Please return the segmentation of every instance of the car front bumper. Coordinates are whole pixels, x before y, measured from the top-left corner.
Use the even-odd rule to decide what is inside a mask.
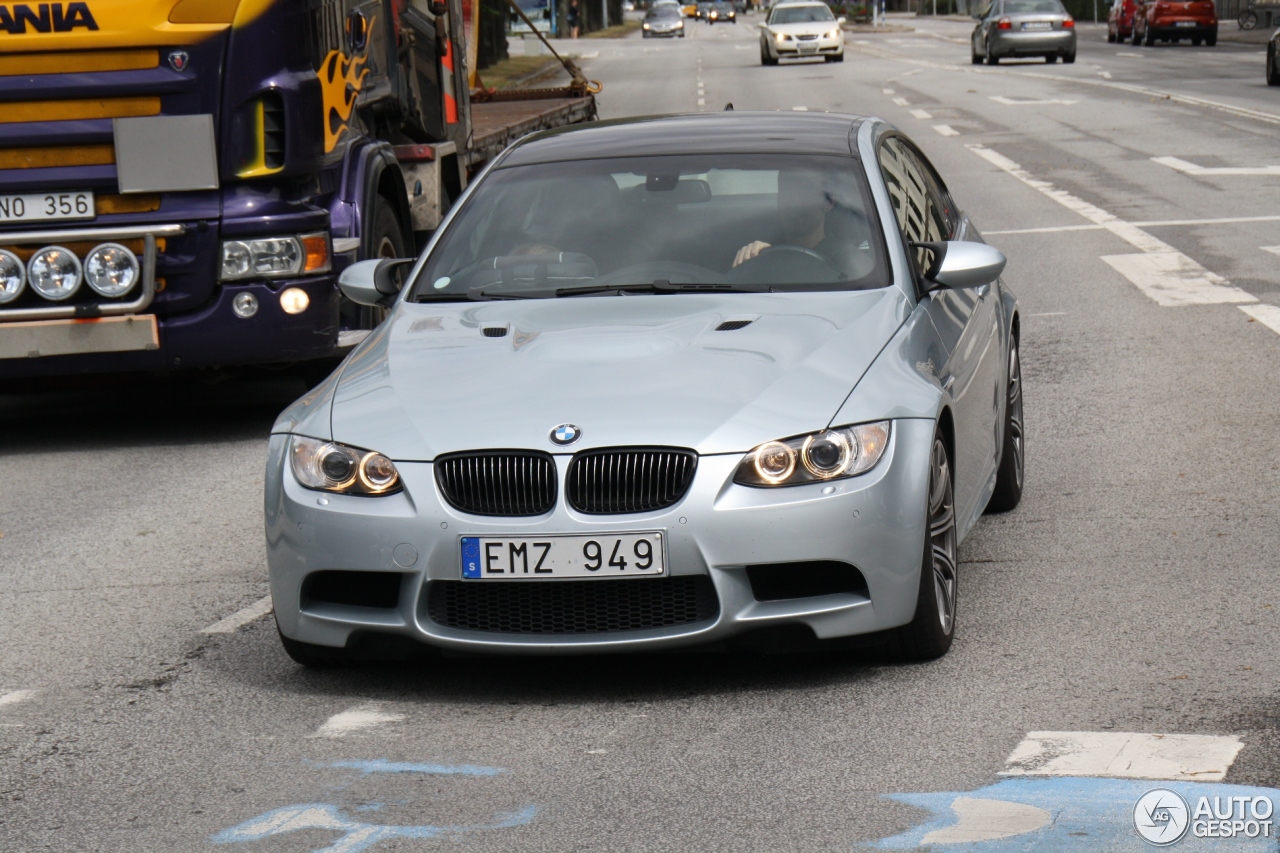
[[[991,49],[993,54],[1001,57],[1010,56],[1039,56],[1047,54],[1064,54],[1073,52],[1076,47],[1076,33],[1072,29],[1058,31],[996,31],[992,38]]]
[[[914,614],[925,537],[928,465],[935,425],[930,420],[895,420],[884,458],[869,473],[833,482],[774,489],[747,488],[731,482],[741,454],[701,457],[689,493],[675,505],[659,512],[604,517],[579,514],[559,501],[552,513],[532,518],[495,518],[461,514],[441,499],[430,463],[397,462],[406,490],[388,497],[366,498],[318,492],[300,487],[286,464],[289,435],[271,436],[265,502],[268,565],[276,619],[285,637],[322,646],[345,647],[356,635],[387,634],[457,651],[505,653],[569,653],[650,650],[725,640],[760,628],[804,625],[819,639],[865,634],[907,624]],[[579,634],[534,634],[463,630],[436,623],[428,613],[427,598],[434,581],[461,581],[460,536],[656,531],[665,532],[668,574],[708,576],[718,599],[718,613],[700,622],[640,630]],[[839,561],[856,567],[866,581],[866,595],[849,592],[765,601],[755,599],[746,566],[805,561]],[[399,572],[399,603],[384,609],[304,599],[304,580],[314,571]],[[597,584],[601,580],[484,581],[467,584]],[[570,457],[556,456],[561,486]],[[665,584],[663,578],[619,582]]]
[[[806,42],[795,41],[783,42],[772,41],[772,49],[777,58],[805,58],[822,55],[839,55],[843,50],[843,44],[841,38],[825,39],[821,38],[806,44],[816,44],[816,50],[801,50],[800,46]]]

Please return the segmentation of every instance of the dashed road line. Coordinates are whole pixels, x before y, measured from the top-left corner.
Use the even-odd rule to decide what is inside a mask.
[[[312,737],[327,738],[338,738],[354,732],[378,726],[383,724],[402,721],[406,716],[402,714],[384,712],[376,705],[368,704],[346,710],[332,716],[318,728]]]
[[[1127,278],[1145,294],[1162,306],[1171,307],[1197,304],[1240,303],[1257,302],[1256,298],[1208,270],[1170,245],[1108,212],[1055,186],[1050,182],[1035,178],[1017,163],[993,150],[979,144],[969,144],[967,148],[1018,180],[1103,228],[1140,250],[1141,254],[1102,256],[1103,260]]]
[[[1152,157],[1153,162],[1163,165],[1192,176],[1280,176],[1280,165],[1271,165],[1252,167],[1204,167],[1172,156]]]
[[[1280,255],[1280,246],[1262,246],[1261,250],[1274,254]]]
[[[949,125],[945,124],[941,124],[939,125],[933,125],[933,129],[939,134],[945,137],[958,136],[960,133]]]
[[[14,690],[0,693],[0,706],[12,705],[33,699],[36,695],[37,691],[33,690]]]
[[[1056,99],[1016,99],[998,95],[996,96],[988,96],[990,100],[1004,105],[1013,106],[1040,105],[1073,105],[1080,102],[1078,100]]]
[[[268,595],[246,607],[203,629],[200,633],[209,634],[232,633],[241,627],[269,614],[272,609],[272,597]]]
[[[1240,310],[1278,334],[1280,334],[1280,306],[1263,303],[1238,306]]]
[[[1262,222],[1280,222],[1280,214],[1259,216],[1194,219],[1140,221],[1130,223],[1131,225],[1142,228],[1153,227],[1200,226]],[[1103,224],[1054,226],[1020,229],[1014,229],[983,232],[988,235],[1010,235],[1103,230],[1107,230]],[[1280,247],[1260,247],[1265,251],[1270,251],[1280,255]]]
[[[910,102],[906,98],[900,97],[896,97],[892,99],[896,105],[902,107],[906,107],[910,106]]]
[[[1203,735],[1123,733],[1115,732],[1030,732],[1007,759],[1003,776],[1051,776],[1096,777],[1218,782],[1222,780],[1243,746],[1239,738]]]
[[[932,114],[922,109],[913,109],[909,111],[914,118],[922,120],[928,120],[932,119]]]

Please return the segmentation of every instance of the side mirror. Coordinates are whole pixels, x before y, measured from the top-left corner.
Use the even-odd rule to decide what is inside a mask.
[[[926,280],[943,288],[962,289],[981,286],[992,282],[1000,276],[1008,261],[1000,251],[984,243],[957,241],[911,243],[912,248],[924,248],[931,253],[932,261],[923,276]]]
[[[761,29],[767,29],[767,23],[763,21],[762,21],[758,23],[758,27]]]
[[[372,259],[358,262],[344,269],[339,278],[339,288],[346,297],[357,304],[390,307],[403,286],[403,276],[407,267],[416,261],[411,258],[399,259]]]
[[[846,18],[842,16],[837,18],[837,22],[838,24],[842,24],[846,23]]]

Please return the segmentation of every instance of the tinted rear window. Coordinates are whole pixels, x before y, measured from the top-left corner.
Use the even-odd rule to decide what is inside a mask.
[[[1005,0],[1002,11],[1006,14],[1065,14],[1065,8],[1056,0]]]

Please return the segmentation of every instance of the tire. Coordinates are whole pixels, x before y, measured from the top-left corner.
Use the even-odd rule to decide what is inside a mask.
[[[1045,56],[1046,64],[1055,64],[1058,60],[1059,56],[1055,54],[1052,54]]]
[[[1132,32],[1131,37],[1132,44],[1135,46],[1141,45],[1141,38],[1137,29],[1136,25]]]
[[[971,63],[974,65],[979,65],[983,63],[984,59],[982,55],[971,51]]]
[[[761,64],[764,66],[776,66],[778,63],[778,59],[770,56],[762,43],[761,48]]]
[[[1023,492],[1025,469],[1024,417],[1019,345],[1015,337],[1010,350],[1006,387],[1006,412],[1002,433],[1002,449],[995,487],[986,508],[987,512],[999,513],[1013,510],[1019,503]]]
[[[1275,41],[1269,43],[1267,52],[1266,65],[1266,81],[1269,86],[1280,86],[1280,61],[1277,56],[1277,47]]]
[[[1205,45],[1211,47],[1216,46],[1217,40],[1217,29],[1216,28],[1205,37]]]
[[[1063,56],[1063,60],[1064,64],[1073,64],[1076,60],[1076,53],[1074,52],[1067,54]]]
[[[988,42],[985,49],[985,58],[986,64],[991,66],[998,65],[1000,60],[998,56],[994,55],[991,51],[990,43]]]
[[[923,555],[915,613],[911,622],[890,632],[888,638],[890,650],[901,659],[922,661],[936,659],[946,654],[952,644],[955,628],[957,577],[957,551],[954,494],[949,456],[940,430],[936,428],[931,451],[927,506],[927,528],[924,539]]]
[[[382,196],[378,196],[368,220],[369,228],[365,235],[360,255],[361,259],[407,257],[405,237],[391,203]],[[386,308],[375,306],[361,306],[341,297],[339,328],[349,330],[371,330],[381,323],[388,313]]]

